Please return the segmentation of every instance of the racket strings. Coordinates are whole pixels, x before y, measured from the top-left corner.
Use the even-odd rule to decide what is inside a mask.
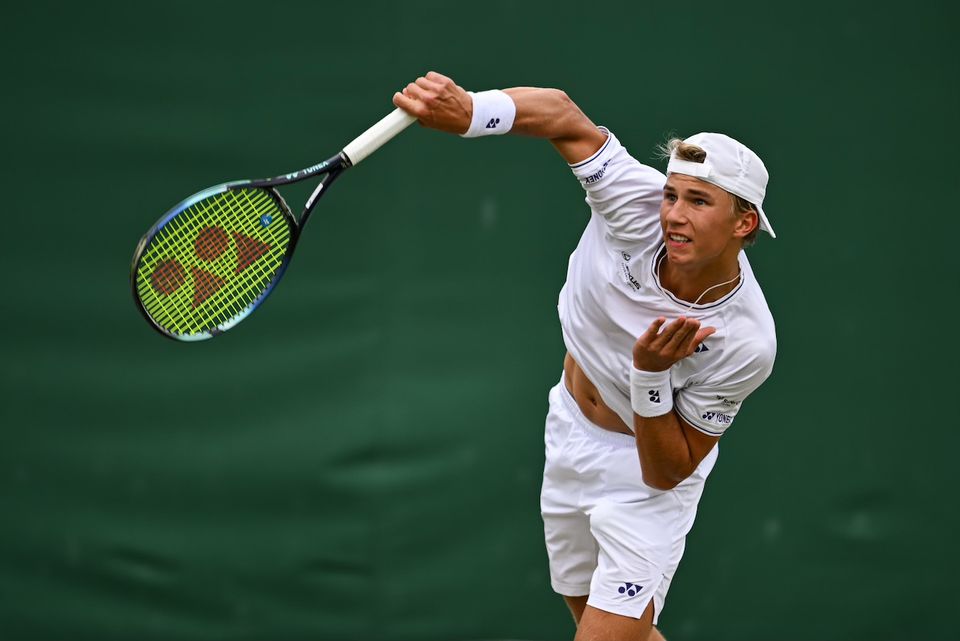
[[[216,199],[199,203],[176,218],[180,225],[165,227],[159,246],[162,251],[182,260],[173,264],[193,263],[189,269],[192,280],[192,297],[167,295],[167,301],[160,295],[147,310],[169,330],[178,333],[192,333],[215,327],[240,312],[248,301],[243,300],[242,291],[234,287],[234,295],[241,294],[239,298],[230,298],[231,289],[223,290],[224,295],[214,299],[210,298],[227,284],[227,279],[217,273],[228,271],[208,264],[215,261],[224,252],[216,252],[216,245],[210,246],[209,240],[224,237],[226,233],[207,232],[211,225],[201,226],[203,222],[212,222],[236,228],[236,205],[229,192]],[[192,258],[185,250],[191,238],[194,238]],[[255,213],[259,213],[258,203],[246,202],[247,206],[254,205]],[[200,251],[196,251],[199,239]],[[168,318],[163,318],[165,311]]]
[[[224,325],[248,312],[269,287],[281,266],[292,236],[289,224],[278,204],[268,192],[256,188],[223,191],[193,203],[169,220],[154,236],[144,250],[137,268],[136,288],[145,310],[158,325],[170,333],[185,336],[206,332]]]

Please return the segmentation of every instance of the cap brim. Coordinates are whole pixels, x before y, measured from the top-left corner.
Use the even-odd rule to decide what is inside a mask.
[[[760,229],[767,232],[772,238],[776,238],[776,235],[765,214],[761,207],[757,207],[757,209],[760,221]]]

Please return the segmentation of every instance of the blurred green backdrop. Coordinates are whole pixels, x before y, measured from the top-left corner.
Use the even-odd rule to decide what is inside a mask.
[[[780,350],[774,376],[752,397],[725,441],[660,624],[669,639],[955,639],[958,514],[952,491],[957,434],[952,301],[958,291],[956,181],[958,135],[957,6],[951,3],[735,2],[640,3],[236,2],[22,3],[6,8],[2,27],[5,206],[0,464],[0,639],[563,639],[574,633],[566,608],[549,588],[538,507],[546,392],[559,376],[563,351],[555,307],[569,255],[588,216],[579,185],[547,143],[525,139],[464,140],[413,127],[340,182],[316,212],[288,276],[261,310],[229,335],[201,345],[175,344],[149,330],[130,298],[127,265],[141,233],[179,199],[213,183],[294,170],[324,158],[391,109],[391,93],[429,69],[442,71],[469,89],[529,85],[561,87],[645,162],[669,132],[725,131],[755,147],[773,173],[766,208],[780,236],[749,251],[778,324]]]

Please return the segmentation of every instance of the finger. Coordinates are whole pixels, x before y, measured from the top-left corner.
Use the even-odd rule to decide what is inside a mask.
[[[716,327],[705,327],[697,331],[687,347],[686,357],[694,353],[699,345],[708,337],[716,332]]]
[[[717,329],[711,326],[707,326],[709,327],[702,328],[697,332],[694,340],[695,344],[699,344],[708,337],[716,333]]]
[[[665,322],[666,318],[660,317],[651,322],[651,324],[639,338],[638,343],[648,344],[656,338],[660,329]]]
[[[688,323],[683,336],[673,348],[678,358],[684,358],[687,354],[688,350],[693,349],[693,342],[695,339],[699,329],[700,325],[699,321],[694,320],[694,323]]]
[[[442,84],[451,83],[452,85],[452,79],[444,75],[434,71],[430,71],[425,75],[426,79]]]
[[[700,324],[698,320],[694,319],[685,319],[683,325],[676,331],[671,339],[665,344],[663,349],[669,353],[678,354],[683,354],[686,350],[687,344],[694,336]]]
[[[424,89],[429,92],[438,93],[442,90],[442,86],[438,83],[423,77],[419,77],[415,82],[416,85]]]
[[[404,90],[404,94],[416,100],[424,101],[426,91],[415,83],[409,83]]]
[[[396,92],[393,97],[393,104],[410,114],[418,117],[419,118],[424,115],[424,110],[423,103],[416,101],[400,92]]]
[[[668,324],[650,344],[650,348],[659,351],[664,347],[683,326],[686,320],[685,317],[681,317]]]

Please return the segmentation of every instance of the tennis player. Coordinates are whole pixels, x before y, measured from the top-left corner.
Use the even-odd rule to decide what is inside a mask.
[[[564,597],[577,623],[576,640],[662,640],[656,627],[706,480],[717,459],[719,438],[728,430],[745,399],[771,374],[776,348],[774,321],[744,252],[762,230],[775,235],[761,207],[769,175],[759,157],[744,145],[722,134],[702,133],[666,144],[667,176],[633,159],[610,130],[594,125],[561,90],[525,87],[470,93],[445,76],[431,71],[394,95],[394,102],[428,127],[469,137],[512,133],[548,139],[567,162],[585,190],[591,217],[569,264],[558,307],[567,352],[561,380],[550,392],[546,429],[546,459],[541,500],[552,587]]]

